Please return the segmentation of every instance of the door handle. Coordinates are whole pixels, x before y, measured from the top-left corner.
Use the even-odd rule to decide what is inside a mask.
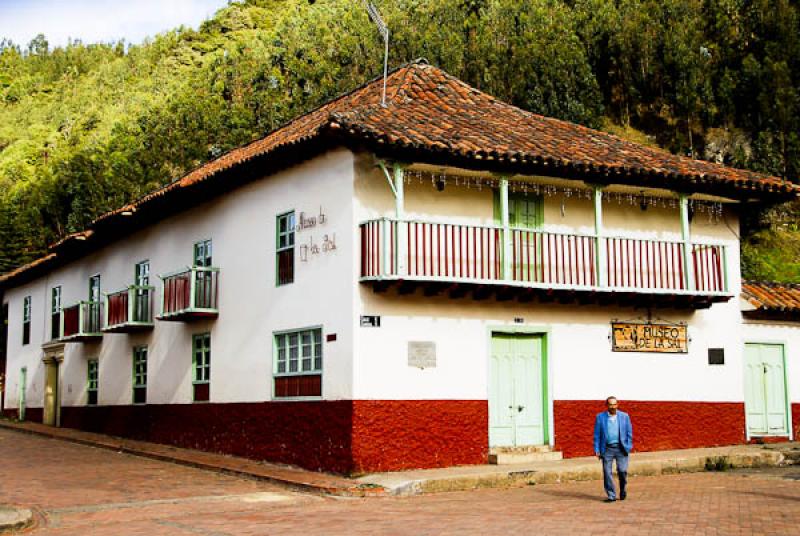
[[[517,408],[518,412],[520,412],[526,407],[522,405],[518,405]]]

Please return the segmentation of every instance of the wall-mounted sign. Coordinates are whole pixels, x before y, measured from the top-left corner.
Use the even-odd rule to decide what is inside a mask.
[[[381,316],[372,316],[362,315],[360,318],[360,327],[380,327],[381,321]]]
[[[309,258],[309,255],[317,255],[321,253],[328,253],[336,250],[336,234],[324,234],[320,245],[313,236],[308,238],[308,243],[298,244],[299,252],[299,257],[301,262],[308,262]]]
[[[436,349],[435,342],[429,341],[408,341],[408,366],[423,369],[436,367]]]
[[[327,221],[327,217],[324,213],[322,208],[320,205],[319,214],[315,216],[311,216],[304,212],[300,212],[300,213],[295,226],[295,232],[299,232],[316,227],[318,225],[323,225]]]
[[[687,325],[642,323],[612,322],[612,351],[619,352],[688,353]]]

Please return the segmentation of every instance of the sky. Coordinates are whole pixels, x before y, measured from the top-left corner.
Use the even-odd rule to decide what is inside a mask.
[[[85,43],[117,41],[124,38],[127,43],[140,43],[144,38],[181,25],[196,27],[204,20],[211,17],[217,9],[227,5],[227,0],[0,0],[0,39],[9,38],[17,44],[24,46],[39,33],[43,33],[52,47],[66,45],[69,38],[79,39]]]

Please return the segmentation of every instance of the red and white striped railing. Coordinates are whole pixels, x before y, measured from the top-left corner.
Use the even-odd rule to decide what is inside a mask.
[[[684,246],[683,242],[623,238],[603,237],[606,253],[606,270],[608,286],[613,287],[641,289],[661,289],[684,290],[688,287],[684,272]]]
[[[595,255],[595,237],[516,229],[511,229],[511,279],[515,281],[573,286],[596,286]]]
[[[725,247],[717,244],[687,244],[683,242],[581,235],[512,228],[506,232],[502,227],[414,221],[402,221],[385,218],[361,223],[361,278],[413,278],[417,279],[527,283],[539,287],[599,288],[717,293],[727,292],[725,273]]]

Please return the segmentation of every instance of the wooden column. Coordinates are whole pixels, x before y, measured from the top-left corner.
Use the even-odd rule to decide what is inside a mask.
[[[507,178],[501,178],[499,182],[500,209],[501,213],[502,237],[502,250],[501,254],[502,262],[502,267],[501,278],[504,280],[511,280],[511,262],[512,240],[509,221],[509,201],[508,197],[509,191],[509,184]]]
[[[681,193],[679,202],[680,208],[681,230],[683,249],[683,265],[685,290],[695,290],[694,271],[694,263],[692,257],[692,249],[689,217],[688,196]]]
[[[393,167],[393,181],[395,197],[396,219],[396,230],[395,234],[396,246],[394,250],[395,257],[396,275],[401,276],[406,275],[407,271],[406,261],[407,259],[407,225],[404,220],[405,219],[404,198],[404,168],[400,163],[395,163]],[[391,245],[387,240],[386,244]]]
[[[594,185],[593,190],[594,222],[595,262],[596,285],[599,287],[608,287],[608,274],[606,273],[607,261],[607,252],[603,238],[602,196],[602,187]]]

